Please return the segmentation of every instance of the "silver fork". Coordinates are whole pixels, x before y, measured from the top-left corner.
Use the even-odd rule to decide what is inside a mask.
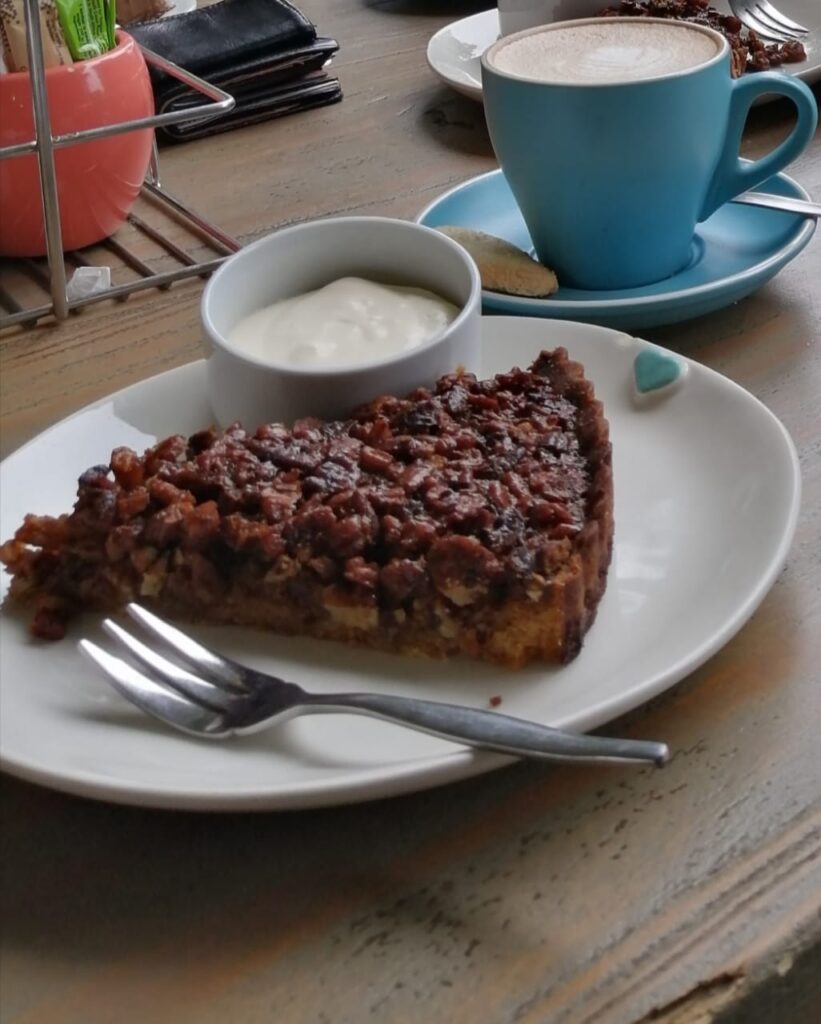
[[[780,41],[786,41],[792,39],[800,39],[808,33],[808,29],[789,18],[767,0],[729,0],[729,5],[734,15],[749,28],[764,37]]]
[[[629,763],[650,762],[661,767],[669,758],[668,746],[657,742],[575,734],[486,710],[411,698],[367,693],[311,694],[296,685],[243,666],[208,649],[137,604],[131,603],[126,609],[131,618],[174,656],[172,661],[107,618],[103,623],[106,633],[125,648],[130,660],[112,655],[89,640],[80,640],[78,648],[101,668],[117,691],[142,710],[187,734],[216,739],[255,732],[301,714],[348,712],[376,717],[466,745],[527,758],[594,763]]]

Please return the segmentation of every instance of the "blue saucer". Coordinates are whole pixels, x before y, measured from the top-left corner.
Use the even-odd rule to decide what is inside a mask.
[[[795,214],[729,202],[698,227],[689,265],[668,279],[641,288],[607,291],[588,291],[562,287],[548,299],[532,299],[483,290],[484,311],[582,321],[622,329],[644,328],[680,322],[715,311],[741,299],[759,288],[802,251],[815,231],[815,220]],[[531,239],[502,172],[498,170],[471,179],[443,194],[418,215],[417,222],[433,227],[451,225],[479,230],[503,238],[532,254]],[[792,179],[780,173],[759,186],[758,190],[807,200],[810,196]]]

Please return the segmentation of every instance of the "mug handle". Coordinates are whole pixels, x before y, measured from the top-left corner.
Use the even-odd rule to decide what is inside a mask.
[[[704,221],[729,200],[761,183],[791,163],[812,140],[818,121],[818,109],[812,92],[804,82],[780,72],[760,72],[733,81],[729,118],[724,148],[707,194],[699,221]],[[777,94],[791,99],[797,110],[797,121],[790,135],[768,154],[755,161],[740,160],[739,153],[742,136],[749,111],[755,99],[764,94]]]

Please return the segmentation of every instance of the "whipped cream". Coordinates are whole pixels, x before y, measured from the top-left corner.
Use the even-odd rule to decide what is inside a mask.
[[[381,284],[357,277],[344,277],[317,290],[278,301],[240,320],[228,335],[230,345],[245,354],[276,365],[309,368],[356,366],[380,361],[420,346],[442,330],[455,319],[459,311],[455,305],[425,289]]]

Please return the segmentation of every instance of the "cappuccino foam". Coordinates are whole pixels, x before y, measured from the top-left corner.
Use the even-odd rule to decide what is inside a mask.
[[[500,72],[531,80],[562,84],[614,84],[638,81],[683,72],[708,62],[720,52],[720,45],[708,34],[680,23],[674,24],[637,19],[629,20],[612,18],[601,21],[583,22],[545,29],[499,45],[489,62]]]

